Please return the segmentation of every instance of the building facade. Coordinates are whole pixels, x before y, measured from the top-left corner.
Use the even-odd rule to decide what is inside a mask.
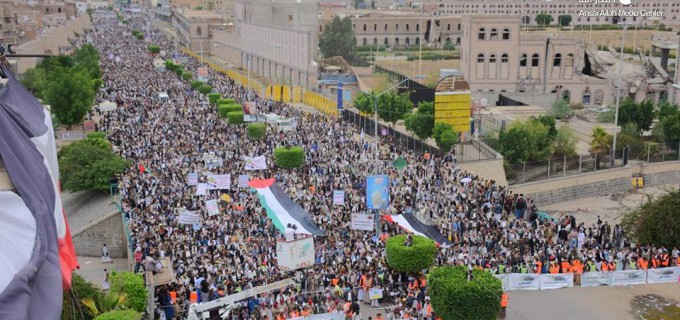
[[[202,53],[210,50],[212,43],[211,30],[211,26],[217,25],[221,25],[225,22],[222,17],[209,11],[176,8],[178,9],[173,9],[172,24],[177,32],[178,40],[181,44],[186,46],[193,51]]]
[[[548,13],[553,17],[555,25],[560,15],[571,15],[571,25],[612,24],[623,22],[643,26],[650,25],[657,21],[669,25],[680,25],[680,2],[676,0],[634,0],[630,5],[624,6],[618,1],[574,0],[464,0],[433,0],[425,2],[438,4],[434,15],[471,15],[476,14],[517,15],[521,17],[521,23],[527,25],[537,25],[536,16],[541,13]],[[592,11],[594,10],[613,10],[614,14],[610,16],[590,17],[582,15],[582,11]],[[644,16],[631,16],[619,15],[619,10],[631,10],[636,11],[645,10]]]

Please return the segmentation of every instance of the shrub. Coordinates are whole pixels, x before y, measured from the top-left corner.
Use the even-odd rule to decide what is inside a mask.
[[[234,104],[236,103],[235,99],[231,98],[221,98],[217,100],[218,105],[227,104]]]
[[[476,269],[472,270],[472,279],[468,282],[468,270],[464,265],[454,267],[439,267],[432,270],[428,276],[427,283],[433,309],[437,316],[445,320],[461,320],[476,319],[485,320],[498,319],[500,308],[500,302],[503,291],[501,282],[488,272]]]
[[[188,81],[192,79],[192,77],[193,77],[191,72],[185,71],[184,71],[181,76],[183,80],[184,80]]]
[[[238,112],[243,110],[240,104],[220,104],[218,107],[218,111],[220,118],[227,118],[227,114],[231,112]]]
[[[198,80],[192,80],[190,83],[191,88],[196,90],[202,86],[203,84],[203,82]]]
[[[150,53],[156,54],[160,52],[160,47],[157,45],[151,44],[153,45],[148,45],[148,49]]]
[[[217,102],[221,97],[220,93],[209,93],[208,96],[209,102],[212,104],[216,104]]]
[[[182,76],[182,75],[185,71],[183,66],[179,65],[175,65],[174,69],[172,71],[178,76]]]
[[[143,313],[147,304],[147,291],[145,287],[144,281],[141,275],[130,272],[120,272],[112,271],[110,277],[110,292],[113,294],[124,294],[128,297],[124,305],[129,308]]]
[[[275,159],[276,163],[279,167],[286,168],[294,168],[301,167],[304,163],[305,159],[305,155],[303,147],[298,146],[294,146],[292,147],[279,147],[275,149],[274,154]]]
[[[198,91],[202,94],[207,94],[211,92],[212,90],[212,86],[203,84],[202,85],[198,87]]]
[[[142,316],[141,313],[133,310],[117,310],[113,311],[107,312],[95,318],[95,320],[140,320]]]
[[[85,299],[91,299],[97,302],[102,297],[102,293],[100,289],[96,287],[93,283],[89,282],[79,275],[73,272],[72,277],[72,285],[70,290],[74,292],[78,299],[82,300]],[[64,297],[64,306],[62,312],[62,319],[73,319],[67,314],[73,312],[74,302],[69,291],[64,291],[63,295]],[[93,319],[94,317],[88,308],[83,308],[84,319]]]
[[[680,190],[676,190],[657,197],[648,196],[646,200],[642,204],[635,208],[624,213],[622,224],[623,228],[632,239],[641,244],[650,244],[656,246],[664,246],[667,248],[675,247],[680,241],[680,226],[677,222],[680,216],[680,211],[677,209],[680,204]]]
[[[267,128],[265,124],[259,123],[250,123],[247,128],[248,136],[253,139],[257,140],[261,139],[265,137]]]
[[[134,36],[139,40],[143,40],[144,39],[144,35],[142,34],[138,34]],[[126,23],[126,21],[125,21],[122,23]]]
[[[99,131],[97,132],[93,132],[87,133],[87,139],[106,139],[107,134],[104,132]]]
[[[422,236],[413,236],[413,242],[410,247],[406,247],[403,243],[407,240],[405,235],[399,235],[387,239],[386,249],[387,263],[390,268],[402,272],[406,272],[415,273],[429,268],[434,264],[435,260],[436,249],[434,241]]]
[[[227,117],[229,125],[230,124],[243,124],[244,122],[244,113],[241,111],[233,111],[227,113]]]

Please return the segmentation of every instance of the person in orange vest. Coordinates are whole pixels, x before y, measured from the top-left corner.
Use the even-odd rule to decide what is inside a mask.
[[[292,318],[296,318],[300,316],[300,314],[297,310],[297,308],[293,309],[289,314],[291,319]]]
[[[542,262],[541,262],[537,260],[537,261],[534,262],[535,268],[535,274],[541,274],[542,272]]]
[[[500,303],[501,307],[500,315],[500,319],[502,319],[502,320],[506,318],[506,311],[508,303],[508,297],[507,293],[503,292]]]
[[[613,272],[614,271],[616,271],[616,261],[612,260],[613,261],[610,261],[608,265],[608,269]]]
[[[670,257],[667,251],[664,249],[660,256],[660,261],[661,267],[669,267]]]
[[[574,282],[577,286],[581,284],[581,276],[583,272],[584,267],[580,260],[576,258],[574,258],[572,262],[572,269],[574,273]]]
[[[559,272],[559,267],[557,265],[555,261],[552,261],[549,267],[549,273],[552,274],[558,274]]]
[[[311,314],[311,310],[310,310],[309,306],[304,306],[302,312],[301,310],[301,314],[300,314],[302,317],[306,317],[310,315]]]
[[[649,262],[645,258],[641,256],[642,257],[639,257],[637,261],[637,265],[638,269],[645,270],[645,271],[647,270],[649,266]]]
[[[601,263],[601,270],[602,272],[606,272],[610,271],[609,268],[609,266],[607,262],[603,260]]]
[[[384,320],[386,319],[382,317],[381,313],[377,313],[377,315],[375,319],[376,320]]]
[[[285,320],[285,317],[283,312],[279,312],[276,317],[276,320]]]
[[[562,273],[571,273],[573,272],[571,266],[571,265],[568,260],[563,260],[561,263],[561,269]]]
[[[651,260],[652,260],[652,268],[659,268],[660,266],[660,258],[659,260],[658,256],[653,256]]]

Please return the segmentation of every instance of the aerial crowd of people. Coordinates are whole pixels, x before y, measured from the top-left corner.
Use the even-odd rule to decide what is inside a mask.
[[[437,265],[464,265],[497,273],[546,273],[603,271],[678,265],[678,248],[660,248],[642,245],[630,246],[621,227],[600,220],[589,226],[569,215],[553,220],[541,217],[533,201],[495,182],[459,169],[452,157],[416,153],[383,137],[377,160],[374,156],[375,141],[355,126],[317,112],[307,112],[284,103],[271,101],[250,92],[223,74],[210,69],[208,83],[223,96],[244,103],[249,95],[259,111],[296,119],[298,130],[279,132],[270,127],[264,140],[249,139],[244,125],[230,125],[218,118],[217,108],[173,72],[156,70],[146,44],[158,44],[169,58],[174,52],[174,40],[159,30],[150,28],[145,16],[128,16],[128,24],[119,23],[112,11],[95,13],[92,41],[100,53],[104,84],[97,96],[97,102],[114,101],[118,108],[103,115],[97,127],[106,133],[114,151],[135,164],[117,178],[122,206],[127,219],[136,272],[147,270],[161,271],[164,259],[171,260],[177,282],[158,289],[158,303],[167,320],[181,315],[191,302],[203,302],[294,276],[299,280],[299,285],[248,299],[232,311],[233,319],[286,319],[312,314],[337,313],[353,319],[363,319],[360,309],[371,306],[391,306],[375,319],[434,318],[423,274],[404,274],[391,271],[385,260],[385,237],[405,232],[396,225],[380,224],[381,234],[350,229],[350,214],[366,212],[364,183],[367,176],[378,171],[390,175],[390,207],[380,214],[410,213],[434,223],[452,245],[438,248]],[[196,195],[196,187],[187,184],[187,174],[198,172],[203,182],[208,174],[248,174],[250,178],[274,178],[290,197],[312,215],[314,221],[328,236],[314,238],[316,264],[296,276],[277,268],[276,241],[282,236],[260,205],[256,194],[235,184],[228,190],[209,190],[206,195]],[[290,145],[302,146],[306,153],[305,166],[291,170],[276,169],[273,158],[273,148]],[[265,154],[269,169],[245,172],[243,156],[255,157]],[[180,211],[197,210],[201,215],[200,224],[186,225],[177,223]],[[220,199],[220,214],[209,216],[205,208],[205,200]],[[183,68],[194,73],[203,64],[189,56]],[[333,205],[333,190],[345,190],[345,205]],[[125,35],[134,29],[147,30],[145,42]],[[407,160],[406,168],[398,170],[389,164],[399,156]],[[204,153],[223,159],[222,167],[204,161]],[[371,300],[368,293],[371,288],[382,288],[383,298]],[[167,92],[169,99],[160,98],[158,92]]]

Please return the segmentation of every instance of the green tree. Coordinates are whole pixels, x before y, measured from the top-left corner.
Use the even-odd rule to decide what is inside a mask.
[[[412,111],[413,105],[407,92],[401,94],[397,94],[390,92],[381,95],[378,99],[378,116],[385,121],[395,125],[397,121],[404,118],[404,116]]]
[[[59,71],[55,71],[55,73],[45,87],[43,94],[44,102],[50,105],[52,112],[60,123],[70,127],[81,122],[85,114],[92,108],[96,94],[93,82],[86,72],[82,71],[78,72],[64,68]]]
[[[356,51],[356,39],[354,31],[352,27],[352,21],[350,17],[340,18],[337,14],[332,21],[326,24],[323,31],[319,36],[319,48],[324,57],[328,58],[337,56],[341,56],[347,60],[353,57]]]
[[[420,102],[417,109],[416,113],[408,115],[405,120],[405,125],[406,129],[416,134],[420,139],[426,139],[432,136],[432,131],[434,127],[434,102]]]
[[[568,119],[574,113],[569,105],[569,102],[563,99],[558,99],[552,103],[550,114],[553,116],[558,119]]]
[[[429,294],[431,299],[433,311],[444,320],[467,320],[472,319],[487,320],[498,319],[500,308],[500,302],[503,291],[501,281],[488,272],[475,269],[471,270],[472,276],[468,278],[468,269],[464,266],[457,266],[453,267],[441,267],[435,268],[429,273],[427,281]]]
[[[531,153],[531,148],[533,143],[531,133],[523,126],[511,126],[509,129],[500,131],[498,137],[498,150],[503,156],[506,162],[512,164],[522,163],[528,160]]]
[[[556,119],[554,116],[546,115],[541,115],[541,116],[529,119],[532,121],[536,121],[541,124],[545,126],[548,130],[548,136],[550,140],[554,139],[558,135],[558,131],[556,128]]]
[[[565,27],[569,26],[572,19],[572,16],[570,15],[559,15],[558,18],[558,24],[563,27]]]
[[[453,127],[449,124],[439,122],[434,125],[433,131],[432,135],[437,145],[442,152],[446,152],[450,151],[454,144],[457,142],[458,136]]]
[[[83,313],[81,318],[79,310],[82,304],[80,300],[88,299],[92,299],[99,302],[103,294],[99,288],[98,288],[92,283],[86,280],[81,276],[73,272],[72,277],[72,284],[70,289],[63,292],[63,297],[62,320],[74,320],[78,319],[87,320],[92,320],[96,315],[91,313],[88,308],[82,308]],[[73,315],[77,313],[77,317]]]
[[[140,274],[136,274],[132,272],[122,272],[112,271],[110,277],[110,294],[124,295],[128,298],[123,302],[123,307],[131,309],[143,313],[147,305],[147,291],[144,282],[144,280]]]
[[[204,95],[210,93],[212,90],[213,89],[212,86],[203,84],[198,89],[199,92]]]
[[[141,313],[134,310],[117,310],[113,311],[107,312],[94,319],[96,320],[139,320],[143,317]]]
[[[412,237],[412,242],[410,246],[404,246],[407,239],[406,235],[399,235],[388,238],[386,245],[386,251],[387,265],[392,269],[401,272],[416,273],[429,268],[434,264],[437,250],[434,241],[425,237],[416,235]]]
[[[611,138],[607,131],[603,128],[598,126],[593,128],[591,135],[592,139],[590,144],[591,150],[597,157],[597,161],[596,165],[599,169],[602,156],[608,152],[611,146]]]
[[[668,144],[676,144],[680,143],[680,111],[674,115],[667,116],[660,120],[661,131],[663,135],[664,142]]]
[[[74,51],[72,58],[75,64],[76,70],[86,70],[90,76],[91,79],[98,79],[102,77],[102,73],[101,69],[99,65],[100,56],[98,51],[92,44],[86,44]]]
[[[656,116],[655,107],[651,100],[646,100],[638,103],[628,97],[620,104],[619,111],[619,119],[618,123],[623,126],[628,123],[634,123],[639,130],[646,131],[650,129]]]
[[[545,26],[550,25],[550,23],[554,20],[553,16],[547,13],[538,13],[540,14],[536,15],[535,20],[538,25]]]
[[[672,247],[676,247],[680,241],[680,208],[680,190],[674,190],[656,198],[648,196],[646,201],[638,207],[625,213],[622,220],[622,225],[629,236],[641,245],[646,245],[663,246],[670,250]]]
[[[363,113],[372,114],[374,113],[374,97],[370,95],[366,94],[362,92],[357,95],[357,97],[354,102],[356,108]]]
[[[72,191],[92,190],[107,191],[111,188],[109,180],[113,175],[121,173],[129,166],[129,162],[118,156],[113,153],[107,143],[103,145],[100,143],[102,139],[85,139],[70,144],[62,148],[59,152],[59,162],[61,182],[63,190]]]
[[[554,146],[552,150],[552,156],[572,156],[576,155],[575,149],[577,140],[572,133],[570,129],[566,126],[561,126],[557,131],[556,136],[554,140]]]
[[[42,68],[37,67],[28,69],[24,74],[22,78],[22,84],[31,92],[37,97],[42,99],[42,91],[44,88],[47,77],[46,71]]]

